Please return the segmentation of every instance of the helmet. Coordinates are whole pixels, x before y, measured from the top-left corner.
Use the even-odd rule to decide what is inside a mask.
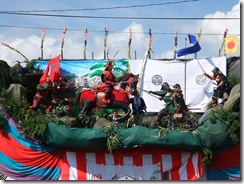
[[[176,83],[178,84],[176,84],[172,87],[177,90],[181,90],[181,88],[180,84]]]
[[[109,60],[106,64],[105,66],[105,70],[107,70],[111,65],[114,66],[114,61],[113,60]]]
[[[211,71],[214,73],[219,73],[220,71],[218,67],[216,67]]]
[[[162,87],[165,87],[170,85],[166,82],[165,81],[162,85]]]

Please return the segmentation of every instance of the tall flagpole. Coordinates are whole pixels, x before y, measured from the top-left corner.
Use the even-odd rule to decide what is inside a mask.
[[[175,37],[174,44],[174,59],[176,59],[176,53],[178,41],[177,42],[178,36],[178,29],[176,26],[175,30],[175,34],[174,39]]]
[[[109,30],[109,29],[105,27],[105,31],[104,44],[104,59],[106,59],[106,50],[107,42],[107,38]]]
[[[185,68],[184,81],[184,89],[185,87],[184,93],[184,97],[186,103],[186,70],[187,66],[186,55],[185,56]],[[187,45],[186,44],[188,39],[187,38],[186,36],[185,39],[185,49]]]
[[[43,59],[43,44],[45,36],[45,28],[42,28],[41,33],[42,31],[41,44],[41,59]]]
[[[61,59],[63,59],[63,49],[64,43],[64,39],[67,29],[68,28],[64,27],[62,38],[61,49]]]
[[[86,59],[86,54],[87,40],[88,32],[86,26],[84,29],[84,59]]]
[[[131,29],[129,29],[129,36],[128,49],[128,59],[131,59],[131,46],[132,38],[133,30]]]
[[[151,29],[149,29],[149,41],[148,52],[148,56],[150,60],[151,58],[151,50],[152,40],[152,36]]]
[[[202,28],[200,28],[198,32],[198,38],[197,36],[198,43],[200,43],[200,39],[202,32]],[[195,60],[197,57],[197,53],[195,53]]]
[[[219,50],[219,56],[221,56],[222,49],[224,48],[225,44],[225,39],[227,35],[228,30],[226,27],[226,29],[223,36],[222,40],[222,44],[220,49]],[[224,51],[224,55],[226,55],[225,50]]]

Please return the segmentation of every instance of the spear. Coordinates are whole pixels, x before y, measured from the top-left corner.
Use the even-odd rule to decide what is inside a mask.
[[[131,28],[129,31],[129,36],[128,49],[128,59],[131,59],[131,53],[130,55],[131,50],[131,46],[132,38],[133,31]]]
[[[68,28],[64,27],[62,38],[61,49],[61,59],[63,59],[63,49],[64,43],[64,39],[67,29]]]
[[[106,59],[106,50],[107,38],[109,30],[109,29],[105,27],[105,32],[104,45],[104,59]]]
[[[175,34],[174,39],[175,37],[174,48],[174,59],[176,59],[176,52],[178,41],[177,42],[178,36],[178,29],[176,26],[175,30]]]
[[[41,59],[43,59],[43,44],[45,36],[45,28],[42,28],[41,33],[42,31],[41,44]]]
[[[18,53],[22,56],[23,56],[28,62],[29,60],[26,56],[16,49],[12,47],[6,43],[1,42],[2,45],[7,47],[13,50]]]
[[[223,48],[225,44],[225,39],[228,31],[227,27],[226,29],[223,36],[222,40],[222,44],[220,49],[219,50],[219,56],[220,56]]]
[[[158,96],[151,93],[147,90],[143,89],[143,91],[152,96],[153,97],[154,97],[161,100],[161,97]]]
[[[86,59],[86,50],[87,42],[87,38],[88,32],[86,26],[84,29],[84,59]]]

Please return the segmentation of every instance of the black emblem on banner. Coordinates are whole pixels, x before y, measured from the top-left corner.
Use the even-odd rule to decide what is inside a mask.
[[[207,76],[201,75],[200,75],[196,77],[196,82],[198,85],[202,85],[206,84],[206,80],[207,82],[206,77]]]
[[[154,75],[152,78],[152,83],[157,86],[161,84],[163,81],[162,77],[159,75]]]

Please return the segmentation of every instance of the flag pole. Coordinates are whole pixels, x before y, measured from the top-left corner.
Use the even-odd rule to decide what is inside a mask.
[[[45,36],[45,28],[42,28],[41,33],[42,31],[41,45],[41,59],[43,59],[43,44]]]
[[[184,97],[186,103],[186,67],[187,69],[186,65],[186,61],[187,63],[186,58],[186,54],[185,56],[185,68],[184,79],[185,83],[184,81],[184,86],[185,90],[184,91]],[[187,37],[185,37],[185,49],[187,45]]]
[[[176,59],[176,53],[177,45],[178,33],[178,29],[176,26],[175,31],[175,35],[174,39],[175,37],[174,48],[174,59]]]
[[[149,30],[149,40],[148,53],[148,58],[151,59],[151,51],[152,39],[152,35],[150,27]]]
[[[63,49],[64,43],[64,39],[67,29],[68,28],[64,27],[62,38],[61,49],[61,59],[63,59]]]
[[[87,42],[87,38],[88,32],[86,26],[84,29],[84,58],[86,61],[86,50]]]
[[[197,36],[198,43],[200,43],[200,39],[202,32],[202,28],[200,28],[198,32],[198,38]],[[197,57],[197,53],[195,53],[195,60]]]
[[[128,59],[131,59],[131,46],[132,38],[133,30],[131,29],[129,29],[129,36],[128,49]]]
[[[107,42],[107,38],[109,30],[109,29],[105,27],[105,32],[104,45],[104,61],[106,58],[106,50]]]
[[[227,27],[226,29],[223,36],[222,40],[222,44],[220,49],[219,50],[219,56],[221,56],[222,49],[224,48],[224,55],[226,56],[224,45],[225,45],[225,39],[228,31]]]

